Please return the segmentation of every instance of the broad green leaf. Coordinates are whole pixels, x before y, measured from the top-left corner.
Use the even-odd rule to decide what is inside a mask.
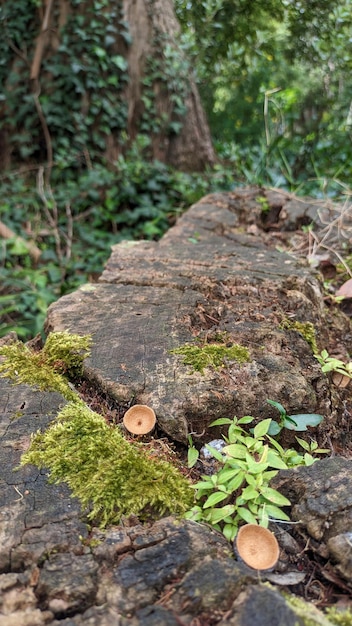
[[[280,425],[274,420],[271,420],[271,423],[269,428],[267,432],[268,435],[274,436],[278,434],[279,434],[282,429]]]
[[[246,447],[242,444],[231,444],[229,445],[224,447],[223,450],[225,453],[233,458],[240,459],[245,459],[246,457]]]
[[[210,481],[200,481],[195,484],[191,486],[197,489],[207,490],[208,489],[213,489],[214,487],[213,483]]]
[[[188,450],[188,468],[192,468],[196,463],[199,457],[199,451],[194,447],[189,447]]]
[[[245,521],[250,524],[257,524],[257,520],[255,516],[246,508],[242,507],[238,507],[237,509],[237,513],[241,519]]]
[[[259,492],[255,490],[253,486],[249,485],[244,489],[243,488],[242,495],[241,493],[243,499],[248,500],[253,500],[259,496]]]
[[[272,504],[269,503],[265,505],[266,509],[266,512],[270,518],[288,521],[290,520],[289,516],[285,513],[278,507]]]
[[[185,513],[185,518],[188,519],[195,521],[201,520],[203,516],[202,508],[197,506],[195,506],[190,510]]]
[[[238,424],[247,424],[252,422],[253,421],[253,417],[251,416],[244,416],[238,420]]]
[[[220,508],[216,508],[211,511],[211,515],[210,518],[212,523],[218,523],[234,513],[235,509],[235,505],[226,505],[225,506]]]
[[[224,500],[228,498],[228,494],[221,492],[217,491],[209,496],[203,506],[204,510],[206,508],[212,507]]]
[[[257,438],[264,436],[269,431],[270,425],[272,421],[270,417],[269,419],[262,420],[260,423],[255,426],[254,431],[254,437]]]
[[[221,425],[230,424],[232,423],[232,420],[228,418],[218,418],[210,424],[211,428],[213,426]]]
[[[286,506],[290,505],[290,501],[284,496],[277,491],[269,487],[263,487],[260,491],[263,496],[268,500],[273,503],[280,506]]]
[[[218,485],[220,485],[228,482],[229,481],[238,474],[240,470],[236,468],[227,469],[223,468],[218,474]]]
[[[305,465],[308,466],[310,466],[314,464],[318,459],[313,458],[309,453],[305,453],[304,456]]]
[[[292,420],[296,423],[292,425],[292,422],[285,419],[284,422],[285,428],[292,430],[299,431],[303,431],[307,430],[307,426],[311,426],[314,427],[319,425],[323,419],[323,416],[318,414],[298,414],[296,415],[286,416],[291,420]]]
[[[286,464],[274,450],[269,450],[267,460],[267,465],[274,468],[279,469],[288,469],[287,465]]]
[[[237,524],[236,524],[229,523],[225,524],[222,530],[222,532],[227,540],[231,543],[235,538],[237,534],[238,530],[238,528]]]
[[[229,482],[228,487],[228,489],[232,492],[236,491],[241,485],[244,481],[245,473],[243,470],[240,470],[237,476]]]
[[[268,470],[262,474],[263,482],[269,483],[278,473],[278,471],[276,470]]]

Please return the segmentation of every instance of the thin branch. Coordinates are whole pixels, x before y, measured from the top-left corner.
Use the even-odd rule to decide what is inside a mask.
[[[48,0],[45,11],[40,33],[37,39],[35,51],[33,57],[30,73],[30,78],[35,81],[39,80],[39,75],[42,61],[43,57],[44,49],[47,37],[47,33],[49,26],[50,17],[53,5],[53,0]]]

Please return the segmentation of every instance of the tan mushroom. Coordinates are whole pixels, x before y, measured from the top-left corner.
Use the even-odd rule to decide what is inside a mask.
[[[267,570],[273,568],[278,561],[280,550],[276,537],[270,530],[255,524],[246,524],[240,528],[236,538],[236,546],[238,554],[247,565],[257,570]]]
[[[156,421],[156,416],[154,410],[146,405],[137,404],[133,406],[124,414],[123,421],[124,426],[129,433],[136,435],[144,435],[150,433],[154,429]]]

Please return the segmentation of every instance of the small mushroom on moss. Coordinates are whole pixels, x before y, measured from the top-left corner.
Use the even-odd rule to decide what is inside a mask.
[[[129,433],[136,435],[144,435],[150,433],[154,429],[156,421],[156,416],[154,410],[150,407],[146,405],[137,404],[133,406],[124,414],[123,421],[124,426]]]
[[[240,528],[236,538],[236,546],[238,554],[245,563],[250,567],[257,570],[267,570],[273,568],[278,561],[280,550],[276,537],[270,530],[261,526],[254,524],[246,524]]]

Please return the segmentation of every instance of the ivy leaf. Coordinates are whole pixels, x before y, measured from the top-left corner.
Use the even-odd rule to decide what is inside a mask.
[[[123,72],[127,70],[128,64],[126,60],[123,56],[119,55],[115,55],[110,58],[111,62]]]

